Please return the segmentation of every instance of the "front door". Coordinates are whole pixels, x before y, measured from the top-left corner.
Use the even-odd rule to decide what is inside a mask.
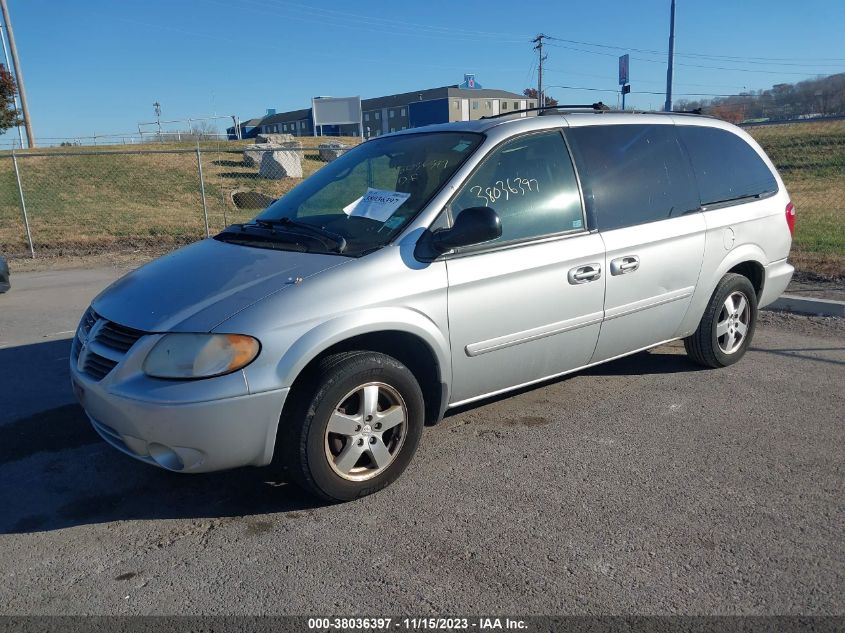
[[[488,206],[496,210],[502,222],[503,236],[493,242],[462,250],[447,256],[449,325],[453,368],[452,405],[552,376],[586,364],[594,351],[602,318],[605,283],[603,242],[598,234],[586,232],[583,210],[571,161],[560,131],[545,131],[513,139],[495,148],[465,184],[449,208],[453,218],[468,207]]]

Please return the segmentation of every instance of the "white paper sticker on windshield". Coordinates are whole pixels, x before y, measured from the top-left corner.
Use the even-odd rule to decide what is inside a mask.
[[[344,212],[352,216],[365,217],[384,222],[410,197],[411,193],[406,193],[368,188],[367,193],[344,208]]]

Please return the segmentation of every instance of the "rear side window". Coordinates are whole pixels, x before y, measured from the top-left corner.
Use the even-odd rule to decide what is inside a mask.
[[[769,194],[777,191],[777,183],[772,173],[757,153],[745,140],[730,132],[718,128],[687,126],[677,126],[677,131],[689,155],[698,185],[702,205],[710,204]]]
[[[676,217],[699,209],[699,200],[687,158],[683,153],[672,125],[654,125],[626,124],[577,127],[568,129],[566,133],[576,159],[588,209],[598,229],[609,230]]]

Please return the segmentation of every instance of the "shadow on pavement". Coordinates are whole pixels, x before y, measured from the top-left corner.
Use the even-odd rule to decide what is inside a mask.
[[[0,534],[46,531],[88,524],[128,520],[240,517],[250,515],[308,510],[319,504],[294,487],[282,483],[271,468],[248,468],[212,474],[181,475],[161,470],[133,460],[108,446],[92,429],[82,409],[73,401],[67,368],[69,341],[64,340],[0,349],[0,430]],[[23,416],[12,418],[11,412],[25,412]]]
[[[665,348],[661,347],[638,353],[557,378],[546,380],[521,388],[455,408],[447,411],[446,417],[459,414],[480,407],[511,398],[518,395],[535,391],[578,375],[611,376],[666,374],[684,372],[697,372],[706,369],[693,363],[683,354],[665,352]]]

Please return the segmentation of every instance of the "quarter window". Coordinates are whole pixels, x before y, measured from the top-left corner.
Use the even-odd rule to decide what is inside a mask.
[[[507,142],[493,151],[471,177],[451,205],[452,216],[456,218],[463,209],[480,206],[488,206],[494,209],[501,219],[502,235],[498,241],[505,242],[582,229],[583,224],[581,203],[573,167],[561,134],[556,131],[520,137]]]
[[[740,137],[728,131],[716,128],[691,126],[677,126],[678,133],[689,155],[698,185],[702,205],[711,204],[767,194],[777,191],[777,184],[773,175],[765,163],[752,147]]]
[[[699,203],[688,161],[678,142],[673,125],[631,125],[604,125],[569,128],[566,133],[579,167],[587,210],[600,230],[609,230],[676,217],[699,209]]]

